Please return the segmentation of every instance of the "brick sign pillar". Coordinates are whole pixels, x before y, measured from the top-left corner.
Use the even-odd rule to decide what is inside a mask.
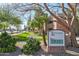
[[[64,52],[65,50],[65,35],[63,31],[59,30],[50,30],[48,33],[48,52],[51,53],[55,53]]]

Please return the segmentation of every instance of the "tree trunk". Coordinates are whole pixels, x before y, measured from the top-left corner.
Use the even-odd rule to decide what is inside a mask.
[[[75,34],[76,33],[72,30],[74,29],[71,29],[71,38],[70,36],[71,40],[71,45],[74,47],[79,47],[79,44],[78,46],[77,42]]]
[[[43,29],[42,35],[43,33],[43,41],[45,46],[47,46],[45,35],[45,31]]]
[[[47,46],[46,39],[45,34],[46,36],[46,31],[45,33],[46,29],[46,24],[44,22],[43,27],[43,33],[42,31],[43,37],[44,45]]]
[[[72,8],[74,18],[72,18],[70,29],[71,29],[71,42],[72,46],[78,48],[79,46],[77,43],[76,36],[74,30],[74,26],[76,18],[76,7],[78,6],[74,5],[73,7],[74,7],[73,9],[71,5],[70,4],[71,10]]]

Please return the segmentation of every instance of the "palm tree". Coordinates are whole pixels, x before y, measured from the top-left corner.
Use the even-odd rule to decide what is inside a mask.
[[[45,35],[46,35],[47,27],[48,14],[44,13],[44,12],[41,8],[40,6],[36,5],[35,4],[35,8],[38,10],[35,10],[35,15],[33,20],[31,21],[32,20],[28,21],[29,27],[31,27],[33,30],[33,32],[36,27],[41,35],[42,32],[42,34],[44,45],[47,45]]]
[[[36,10],[35,14],[35,18],[37,22],[38,31],[39,30],[40,30],[42,31],[38,33],[41,33],[42,32],[43,41],[45,46],[47,45],[45,36],[47,31],[47,26],[48,14],[44,13],[43,9],[41,9],[41,7],[37,5],[36,5],[38,10]]]
[[[9,25],[7,22],[1,22],[0,25],[0,29],[4,30],[5,32],[6,30]]]
[[[0,21],[2,25],[3,23],[3,27],[1,28],[7,29],[4,27],[8,27],[8,25],[13,25],[18,26],[22,23],[21,19],[12,12],[7,9],[2,9],[4,8],[0,9]]]
[[[47,15],[43,15],[45,16],[40,16],[36,18],[37,23],[38,21],[38,25],[39,29],[41,29],[43,39],[44,45],[47,45],[45,36],[46,34],[45,35],[46,31],[46,26],[48,18]]]
[[[47,15],[43,15],[41,16],[35,17],[35,19],[33,19],[30,23],[29,21],[30,25],[30,26],[34,32],[35,27],[36,28],[37,28],[40,34],[41,33],[42,33],[43,41],[45,45],[47,45],[45,35],[46,32],[44,31],[46,30],[45,25],[47,23],[47,19],[48,19]]]
[[[22,24],[22,22],[20,18],[16,16],[12,16],[14,17],[11,19],[13,19],[11,23],[12,24],[15,26],[16,26],[18,32],[20,24]]]

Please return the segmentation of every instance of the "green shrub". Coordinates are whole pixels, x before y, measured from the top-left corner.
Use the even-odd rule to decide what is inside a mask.
[[[25,54],[29,55],[33,54],[39,50],[40,48],[40,42],[38,40],[34,39],[28,39],[25,46],[23,47],[22,52]]]
[[[9,35],[9,34],[5,32],[1,34],[0,37],[0,52],[11,52],[12,51],[13,52],[16,48],[15,49],[16,39]],[[13,51],[13,49],[14,49],[14,50]]]
[[[12,48],[14,47],[10,48],[0,48],[0,53],[3,53],[12,52],[16,51],[16,48]]]

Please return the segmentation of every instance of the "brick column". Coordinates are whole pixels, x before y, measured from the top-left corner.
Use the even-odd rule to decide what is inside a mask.
[[[65,47],[63,46],[49,46],[48,48],[48,52],[51,53],[56,53],[65,52]]]

